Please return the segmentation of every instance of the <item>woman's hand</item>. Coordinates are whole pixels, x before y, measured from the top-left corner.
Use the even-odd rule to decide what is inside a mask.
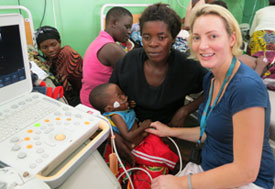
[[[150,126],[150,128],[145,129],[146,132],[156,135],[160,137],[164,137],[169,136],[169,132],[171,128],[164,124],[158,121],[154,122],[152,122]]]
[[[151,188],[154,189],[169,189],[171,188],[176,189],[180,189],[184,188],[184,182],[182,178],[183,177],[178,177],[171,175],[162,175],[157,177],[152,180]]]
[[[189,115],[189,111],[188,111],[186,106],[184,106],[179,109],[178,110],[174,115],[172,119],[168,125],[170,126],[177,127],[184,126],[185,121],[188,115]]]

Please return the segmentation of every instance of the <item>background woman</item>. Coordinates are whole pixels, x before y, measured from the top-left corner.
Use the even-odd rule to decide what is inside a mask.
[[[75,106],[80,103],[80,99],[79,95],[81,87],[82,71],[82,57],[75,50],[68,46],[61,47],[61,42],[60,35],[56,28],[49,26],[44,26],[37,29],[36,34],[36,39],[39,50],[43,53],[43,55],[46,60],[45,65],[47,70],[55,76],[54,84],[63,86],[64,90],[64,95],[66,99],[70,105]]]
[[[89,95],[93,88],[99,85],[104,83],[108,83],[114,67],[118,60],[120,60],[126,53],[120,45],[115,42],[117,41],[123,43],[128,41],[130,35],[133,18],[131,13],[126,9],[122,7],[113,7],[107,12],[106,19],[106,26],[105,30],[100,32],[96,39],[91,43],[85,53],[84,57],[83,74],[82,87],[80,93],[81,103],[87,106],[92,106],[89,102]]]

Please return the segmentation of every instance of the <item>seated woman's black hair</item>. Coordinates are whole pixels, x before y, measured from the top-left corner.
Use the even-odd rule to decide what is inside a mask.
[[[173,39],[175,39],[181,29],[181,20],[177,13],[166,4],[158,3],[157,3],[146,8],[142,14],[139,20],[140,26],[140,30],[142,35],[142,31],[144,23],[150,21],[162,21],[168,25],[168,28],[171,33]]]

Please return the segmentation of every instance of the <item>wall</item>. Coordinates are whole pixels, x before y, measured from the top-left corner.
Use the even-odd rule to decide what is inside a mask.
[[[117,3],[115,4],[124,3],[142,3],[151,4],[159,2],[159,0],[89,0],[23,0],[0,0],[0,5],[18,5],[18,1],[19,1],[21,5],[27,7],[31,12],[33,17],[34,27],[35,29],[39,27],[42,19],[45,5],[46,3],[45,16],[42,25],[49,25],[57,27],[57,28],[61,34],[62,45],[70,45],[76,50],[83,56],[87,47],[90,43],[97,35],[100,30],[100,10],[103,5],[107,3]],[[243,14],[242,14],[245,2],[245,0],[224,0],[228,5],[229,9],[237,19],[240,24],[243,19]],[[182,18],[185,14],[185,8],[190,0],[162,0],[161,2],[169,4]],[[136,10],[128,8],[132,12],[136,11]]]
[[[242,22],[245,23],[249,23],[251,25],[256,11],[259,9],[269,5],[269,1],[267,0],[246,0],[245,3],[243,13],[243,18]]]

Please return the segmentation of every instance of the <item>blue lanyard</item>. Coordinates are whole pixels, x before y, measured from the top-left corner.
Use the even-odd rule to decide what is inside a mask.
[[[217,102],[220,97],[221,94],[223,90],[225,85],[228,81],[230,77],[232,74],[234,67],[236,63],[236,57],[234,56],[232,60],[231,64],[227,72],[221,87],[217,96],[214,102],[209,111],[208,111],[210,103],[212,97],[213,89],[214,79],[211,83],[209,95],[203,112],[200,123],[200,137],[198,141],[199,145],[201,143],[201,139],[205,129],[206,125],[206,121],[209,117]]]

